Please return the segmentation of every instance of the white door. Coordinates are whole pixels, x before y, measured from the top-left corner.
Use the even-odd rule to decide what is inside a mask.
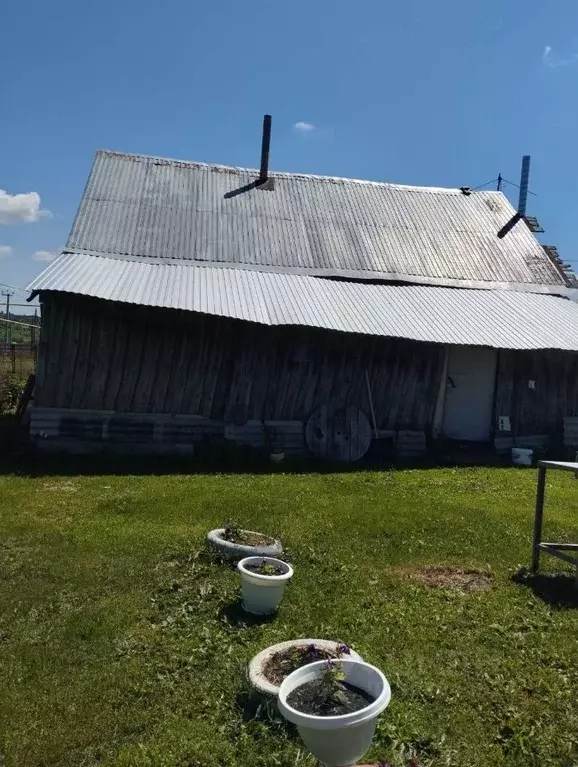
[[[449,351],[443,424],[443,432],[445,436],[455,439],[477,441],[487,441],[490,436],[497,354],[496,350],[478,347],[452,346]]]

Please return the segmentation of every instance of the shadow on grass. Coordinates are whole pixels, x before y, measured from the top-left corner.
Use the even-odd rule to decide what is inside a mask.
[[[162,455],[152,456],[101,454],[88,455],[44,454],[31,450],[25,453],[4,452],[0,449],[0,475],[12,475],[32,477],[43,476],[85,476],[128,475],[149,476],[172,475],[257,474],[265,475],[278,474],[302,474],[306,473],[327,474],[382,470],[391,470],[394,464],[364,461],[351,464],[340,464],[319,461],[315,457],[289,460],[281,464],[272,464],[266,456],[249,457],[241,454],[237,457],[226,455],[208,458],[203,456],[189,457]],[[423,464],[411,463],[411,468],[426,468]]]
[[[260,720],[275,728],[283,732],[285,739],[296,741],[300,741],[300,737],[297,730],[296,726],[284,719],[279,710],[277,704],[277,698],[273,696],[265,696],[254,690],[248,685],[239,691],[236,697],[236,702],[241,712],[243,720],[245,722],[256,719]]]
[[[525,586],[532,590],[534,594],[547,603],[554,607],[561,608],[578,608],[578,585],[574,575],[562,574],[531,573],[524,567],[514,574],[511,579],[516,584]]]
[[[263,475],[284,474],[336,474],[413,469],[428,470],[448,466],[480,466],[495,467],[509,465],[500,460],[488,460],[482,464],[476,461],[450,462],[437,458],[426,458],[419,460],[407,460],[385,461],[369,457],[350,464],[323,461],[313,456],[288,459],[281,464],[272,464],[267,456],[225,455],[207,458],[203,456],[189,457],[162,455],[150,456],[105,454],[81,455],[57,454],[44,454],[29,448],[16,451],[4,450],[5,445],[0,445],[0,475],[12,475],[28,477],[51,476],[69,477],[74,476],[158,476],[175,474],[182,475],[249,474]]]
[[[266,697],[247,686],[247,687],[239,691],[236,697],[236,702],[242,713],[243,721],[248,721],[252,719],[259,719],[267,721],[280,718],[276,703],[276,699]]]
[[[264,615],[255,615],[248,613],[243,609],[242,600],[239,599],[234,602],[223,606],[219,611],[220,618],[232,626],[240,627],[244,627],[267,624],[273,622],[276,618],[276,614]]]

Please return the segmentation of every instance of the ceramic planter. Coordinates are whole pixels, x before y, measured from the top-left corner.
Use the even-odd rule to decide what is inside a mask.
[[[321,639],[299,639],[282,642],[268,647],[253,657],[249,664],[248,671],[250,684],[260,694],[273,697],[278,697],[280,686],[270,682],[265,673],[265,669],[272,657],[276,654],[313,645],[318,649],[333,653],[337,653],[340,643],[333,641]],[[342,657],[354,660],[363,660],[355,651],[350,650],[349,654]]]
[[[293,575],[293,568],[288,564],[272,557],[253,556],[242,559],[237,565],[241,578],[243,606],[246,612],[257,615],[265,615],[275,613],[282,598],[287,583]],[[258,565],[263,562],[282,569],[283,573],[279,575],[265,575],[247,569],[247,565]]]
[[[350,767],[363,757],[371,745],[378,717],[389,703],[391,695],[390,687],[385,677],[380,670],[362,661],[348,660],[339,660],[347,682],[376,697],[374,701],[366,707],[353,713],[339,716],[315,716],[298,711],[288,704],[287,697],[296,688],[320,675],[325,665],[323,661],[309,665],[295,671],[286,678],[281,685],[278,700],[278,707],[284,718],[296,725],[303,741],[312,754],[326,767]]]
[[[207,538],[209,545],[218,551],[223,558],[234,560],[239,560],[246,557],[253,556],[262,556],[277,557],[281,555],[283,551],[282,546],[280,541],[268,536],[270,543],[259,546],[253,546],[234,543],[226,540],[222,537],[226,528],[213,529],[208,533]],[[242,530],[241,533],[250,533],[256,535],[264,535],[251,531]]]

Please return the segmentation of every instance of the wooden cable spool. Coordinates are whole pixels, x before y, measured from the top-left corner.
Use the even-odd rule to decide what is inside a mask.
[[[349,463],[354,462],[363,457],[369,448],[371,441],[371,428],[367,416],[360,410],[352,406],[336,405],[324,405],[313,413],[306,424],[305,435],[307,444],[310,451],[319,458]]]

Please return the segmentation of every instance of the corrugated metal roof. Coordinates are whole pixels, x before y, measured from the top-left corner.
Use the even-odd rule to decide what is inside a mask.
[[[192,311],[272,325],[300,325],[345,332],[404,338],[435,343],[490,346],[495,348],[528,349],[546,348],[578,351],[578,304],[560,297],[510,291],[471,290],[424,286],[377,285],[240,269],[204,267],[185,262],[166,262],[149,263],[132,259],[115,259],[82,254],[61,256],[29,285],[31,291],[63,291],[114,301]]]
[[[375,182],[272,172],[274,192],[252,186],[258,171],[99,151],[89,179],[66,249],[88,253],[169,259],[190,259],[210,265],[234,264],[275,271],[476,287],[561,286],[565,281],[523,221],[501,240],[496,235],[515,212],[502,193],[482,191],[465,196],[460,190],[402,186]]]

